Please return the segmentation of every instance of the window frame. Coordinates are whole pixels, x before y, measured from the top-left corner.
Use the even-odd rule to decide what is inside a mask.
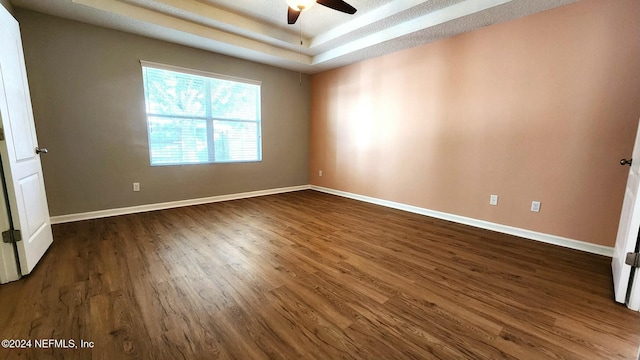
[[[188,68],[142,60],[140,60],[143,90],[144,104],[144,110],[147,128],[149,159],[150,166],[177,166],[211,164],[226,164],[243,163],[262,162],[262,82],[260,81]],[[209,82],[207,86],[206,103],[205,116],[191,116],[159,114],[148,113],[149,107],[147,103],[146,83],[145,76],[145,68],[150,68],[175,72],[214,79],[258,86],[257,109],[256,120],[233,119],[214,117],[212,113],[211,102],[211,92]],[[209,161],[189,162],[153,163],[151,151],[151,144],[150,117],[170,119],[178,119],[182,118],[192,120],[200,120],[206,122],[206,132],[208,157]],[[214,122],[219,121],[238,123],[251,123],[256,125],[257,157],[255,160],[234,160],[224,161],[216,160],[215,155]]]

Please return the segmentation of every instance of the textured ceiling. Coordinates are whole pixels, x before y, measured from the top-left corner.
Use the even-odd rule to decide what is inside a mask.
[[[318,5],[302,12],[296,25],[287,25],[287,5],[285,0],[11,0],[12,5],[61,17],[150,37],[307,73],[314,73],[435,41],[489,25],[510,20],[574,2],[579,0],[346,0],[358,10],[355,15],[349,15]]]

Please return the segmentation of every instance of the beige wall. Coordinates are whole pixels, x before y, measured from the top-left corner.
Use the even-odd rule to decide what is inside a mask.
[[[636,0],[585,0],[580,2],[420,47],[400,52],[313,76],[311,95],[311,152],[310,175],[312,184],[597,244],[612,246],[614,242],[628,168],[617,164],[621,158],[630,156],[640,111],[640,2]],[[542,202],[541,213],[529,212],[532,199]],[[490,193],[500,195],[498,207],[488,205]]]
[[[297,73],[164,42],[80,23],[17,8],[16,14],[21,26],[27,68],[39,143],[50,151],[42,160],[51,216],[154,203],[308,184],[309,138],[309,78],[304,76],[302,89]],[[149,157],[140,59],[262,81],[262,109],[263,161],[258,163],[224,164],[153,167],[149,166]],[[134,181],[141,182],[141,191],[134,193],[131,186]]]

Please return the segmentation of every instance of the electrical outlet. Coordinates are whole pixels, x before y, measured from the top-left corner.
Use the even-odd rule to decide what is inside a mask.
[[[489,200],[490,205],[497,206],[498,204],[498,195],[490,195],[490,202]]]
[[[534,212],[540,212],[541,202],[537,201],[532,201],[531,206],[531,211]]]
[[[133,185],[133,191],[136,192],[140,191],[140,183],[138,182],[134,182]]]
[[[323,176],[323,171],[321,170],[320,169],[318,174],[320,178],[321,177]]]

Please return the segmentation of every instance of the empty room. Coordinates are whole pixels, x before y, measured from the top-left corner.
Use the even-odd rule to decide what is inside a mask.
[[[640,201],[636,202],[640,181],[640,1],[629,0],[0,0],[0,233],[0,359],[640,359]]]

